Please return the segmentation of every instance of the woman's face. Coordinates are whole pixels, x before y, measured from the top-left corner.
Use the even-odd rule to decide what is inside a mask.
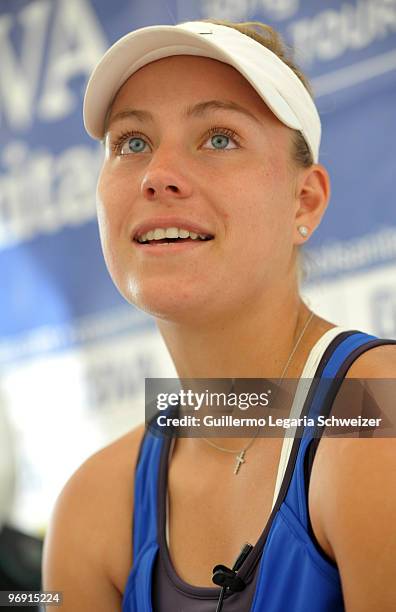
[[[106,138],[106,154],[98,185],[98,218],[104,256],[112,278],[121,293],[130,303],[162,319],[175,320],[208,319],[227,311],[235,314],[252,301],[271,299],[271,292],[289,273],[294,258],[296,197],[295,190],[297,170],[292,160],[292,132],[275,117],[247,81],[232,67],[212,59],[192,56],[174,56],[153,62],[132,75],[117,94],[110,113]],[[185,228],[213,236],[211,240],[193,240],[172,244],[141,244],[134,240],[136,233],[162,227]]]

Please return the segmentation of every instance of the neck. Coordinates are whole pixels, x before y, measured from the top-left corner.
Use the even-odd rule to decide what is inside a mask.
[[[206,318],[199,321],[195,320],[193,324],[157,320],[157,324],[166,344],[175,366],[179,378],[275,378],[281,374],[300,332],[308,319],[310,312],[297,293],[292,295],[282,296],[278,299],[272,296],[252,305],[245,305],[237,312],[223,313],[221,320],[210,321]],[[292,362],[285,375],[290,376],[295,369]],[[305,343],[303,337],[299,349]],[[297,353],[292,361],[296,363]]]
[[[223,314],[221,320],[208,322],[208,317],[202,316],[202,322],[195,320],[193,324],[169,322],[162,319],[156,321],[173,361],[179,378],[279,378],[310,315],[310,311],[301,299],[297,291],[293,294],[289,292],[282,295],[278,294],[245,306],[236,314]],[[305,331],[284,375],[287,378],[299,378],[312,347],[320,336],[335,325],[314,315]],[[229,458],[226,453],[220,453],[224,458],[218,458],[219,451],[194,437],[177,440],[180,453],[180,443],[192,453],[198,452],[201,459],[202,453],[212,458],[215,452],[218,461],[223,461],[228,470]],[[222,438],[211,438],[212,442],[234,449],[243,448],[251,438],[242,438],[235,440],[229,440]],[[259,439],[255,442],[254,449],[268,443],[267,439]]]

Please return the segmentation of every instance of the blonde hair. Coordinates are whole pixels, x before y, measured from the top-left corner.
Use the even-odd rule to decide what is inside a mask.
[[[207,18],[202,20],[206,22],[229,27],[234,29],[248,36],[264,46],[275,54],[293,71],[303,84],[313,99],[313,93],[310,84],[307,78],[293,60],[291,47],[287,46],[280,34],[269,25],[256,21],[252,21],[236,23],[230,21]],[[295,130],[293,141],[293,158],[297,165],[304,167],[310,167],[313,163],[313,158],[308,146],[300,131]]]

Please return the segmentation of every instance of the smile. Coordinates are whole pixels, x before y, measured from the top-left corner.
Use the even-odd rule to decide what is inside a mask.
[[[157,246],[160,244],[170,245],[178,243],[179,244],[194,241],[207,241],[213,239],[213,236],[206,234],[200,234],[183,228],[170,227],[166,228],[156,228],[138,236],[134,239],[140,244],[152,245]]]

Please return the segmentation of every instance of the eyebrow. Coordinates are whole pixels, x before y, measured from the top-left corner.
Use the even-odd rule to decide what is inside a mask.
[[[260,124],[259,120],[251,111],[235,102],[226,100],[208,100],[185,108],[183,114],[185,118],[194,117],[201,117],[211,111],[225,110],[237,112],[244,115]],[[105,132],[107,132],[111,124],[126,118],[134,118],[141,122],[154,122],[154,116],[149,111],[128,108],[113,115],[106,123],[105,128]]]

